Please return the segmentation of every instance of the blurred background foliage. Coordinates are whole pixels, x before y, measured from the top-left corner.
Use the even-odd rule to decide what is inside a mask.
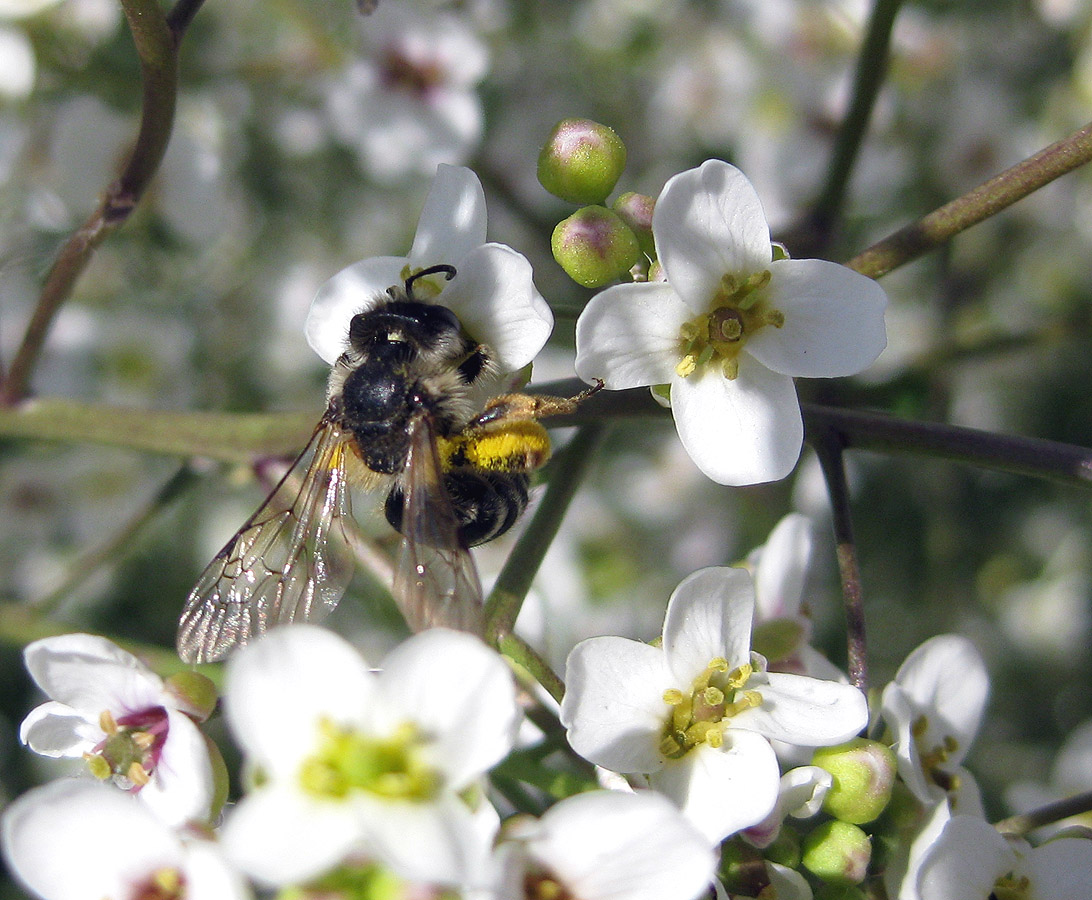
[[[535,154],[555,120],[576,114],[608,123],[625,139],[630,161],[618,189],[656,194],[670,175],[712,156],[735,162],[756,185],[776,235],[840,261],[1089,121],[1092,108],[1092,5],[1082,0],[922,0],[902,3],[893,33],[889,69],[833,230],[808,232],[849,95],[870,5],[864,0],[383,0],[374,16],[362,17],[349,0],[206,0],[182,41],[176,127],[158,178],[132,218],[103,244],[56,321],[32,380],[33,394],[149,410],[321,411],[326,370],[302,339],[302,320],[318,285],[363,256],[406,253],[436,162],[467,163],[482,177],[489,203],[491,236],[527,254],[559,322],[534,380],[572,377],[572,323],[589,293],[569,282],[549,256],[549,230],[571,210],[536,184]],[[1004,815],[1014,782],[1044,782],[1060,742],[1092,712],[1089,642],[1092,590],[1092,517],[1086,492],[914,456],[851,455],[851,469],[873,684],[882,686],[911,648],[930,635],[953,630],[969,635],[986,655],[995,684],[987,722],[971,760],[993,815]],[[889,348],[873,369],[853,381],[801,384],[805,399],[1092,446],[1092,173],[1078,171],[881,281],[890,295]],[[170,649],[179,608],[202,567],[264,495],[253,468],[162,456],[89,442],[0,441],[0,790],[11,797],[55,767],[18,748],[17,724],[38,699],[21,667],[20,649],[42,621]],[[606,632],[653,638],[669,591],[694,568],[741,560],[790,509],[813,516],[818,539],[808,597],[823,648],[844,665],[844,631],[824,487],[809,453],[788,482],[735,490],[706,483],[686,459],[668,418],[616,424],[538,579],[524,624],[558,666],[575,638]],[[53,256],[113,178],[140,118],[139,64],[116,0],[0,0],[0,359],[10,363]],[[338,627],[374,647],[398,634],[373,580],[361,575],[338,613]],[[500,567],[508,541],[480,553],[485,580]]]

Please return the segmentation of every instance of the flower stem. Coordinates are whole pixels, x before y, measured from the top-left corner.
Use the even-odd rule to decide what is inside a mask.
[[[1068,817],[1092,811],[1092,792],[1086,792],[1081,794],[1048,804],[1027,813],[1009,817],[995,824],[996,829],[1004,834],[1023,835],[1045,825],[1057,822]]]
[[[1092,160],[1092,122],[1081,129],[1040,151],[917,221],[903,228],[849,260],[845,265],[869,277],[877,278],[943,244],[961,232],[990,217],[1056,179]]]
[[[100,204],[64,245],[48,274],[37,303],[10,368],[0,383],[0,405],[10,405],[27,395],[30,378],[56,314],[71,294],[76,281],[90,261],[93,251],[104,238],[123,224],[138,203],[161,162],[172,130],[177,90],[178,62],[178,39],[200,4],[195,0],[184,0],[172,11],[170,24],[154,0],[120,0],[140,60],[143,84],[143,102],[141,123],[136,141],[119,177],[107,188]]]
[[[862,691],[867,691],[867,668],[864,606],[855,540],[853,535],[851,507],[843,455],[845,447],[841,434],[834,429],[822,429],[811,423],[808,430],[808,438],[817,454],[831,499],[837,558],[841,580],[846,617],[848,670],[850,682]]]
[[[525,597],[546,553],[556,534],[570,502],[588,470],[605,433],[603,425],[594,423],[582,426],[556,461],[547,488],[537,509],[508,558],[484,607],[486,641],[493,644],[510,633]]]

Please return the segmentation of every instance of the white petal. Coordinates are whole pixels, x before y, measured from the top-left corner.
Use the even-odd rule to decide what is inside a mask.
[[[921,900],[983,900],[989,896],[998,878],[1011,869],[1017,857],[1001,835],[985,821],[968,816],[955,816],[948,822],[930,850],[926,850],[918,870],[917,887]]]
[[[511,670],[501,657],[473,636],[443,629],[431,629],[405,641],[385,659],[379,678],[385,706],[396,718],[391,727],[407,720],[419,723],[432,738],[435,761],[447,776],[446,787],[458,791],[506,756],[512,749],[521,717]]]
[[[702,744],[680,760],[670,762],[649,778],[650,784],[673,800],[682,810],[685,816],[713,843],[763,820],[774,807],[778,795],[779,771],[775,754],[767,741],[759,735],[740,731],[730,731],[725,736],[725,744],[718,750]]]
[[[895,680],[929,718],[929,736],[950,736],[956,739],[959,748],[949,758],[954,765],[962,760],[979,729],[989,692],[989,679],[982,657],[970,641],[960,635],[946,634],[929,639],[912,652],[897,672]]]
[[[446,794],[432,803],[385,802],[373,799],[358,804],[358,810],[367,810],[362,827],[366,834],[366,845],[382,862],[407,879],[451,886],[467,884],[480,887],[486,876],[491,848],[500,824],[496,811],[485,803],[475,813],[456,795]]]
[[[896,755],[899,774],[910,790],[922,803],[932,804],[944,797],[944,791],[926,778],[922,768],[918,744],[914,734],[915,722],[918,716],[918,708],[901,685],[894,680],[884,688],[881,701],[882,717],[896,736],[892,748]]]
[[[802,446],[803,426],[794,384],[789,377],[772,372],[753,359],[742,357],[738,377],[730,380],[710,371],[700,371],[685,378],[673,374],[671,381],[672,410],[680,438],[689,456],[704,474],[717,483],[738,486],[779,480],[787,476],[795,466]]]
[[[745,710],[733,717],[732,726],[759,732],[768,738],[805,746],[826,746],[840,743],[858,734],[868,723],[867,700],[862,692],[853,686],[815,679],[806,676],[778,673],[767,673],[762,676],[754,676],[745,688],[760,690],[763,701],[760,706]],[[760,682],[766,679],[769,685],[763,686]]]
[[[132,897],[135,886],[161,868],[178,868],[183,858],[180,841],[132,796],[96,781],[83,779],[62,779],[25,793],[6,808],[0,823],[0,836],[7,865],[28,888],[48,900],[101,900],[105,897]]]
[[[320,721],[326,718],[337,723],[358,724],[376,689],[375,678],[354,648],[330,631],[307,625],[288,625],[277,628],[235,654],[229,661],[224,699],[227,720],[240,746],[272,775],[294,776],[300,761],[314,750]]]
[[[556,804],[543,816],[527,846],[527,852],[564,885],[569,895],[586,900],[604,900],[623,897],[627,900],[693,900],[707,887],[713,875],[714,855],[709,844],[666,798],[649,791],[635,793],[593,792],[572,796]]]
[[[811,524],[807,517],[798,513],[790,513],[781,519],[770,534],[761,552],[755,571],[756,614],[760,621],[777,618],[792,618],[800,615],[800,606],[812,550],[812,537]]]
[[[688,693],[695,678],[705,671],[712,659],[723,656],[731,669],[749,662],[751,628],[754,609],[754,588],[750,574],[742,568],[713,567],[700,570],[687,577],[676,589],[668,603],[663,632],[664,655],[676,687]]]
[[[531,266],[525,257],[506,246],[492,243],[477,247],[461,260],[455,278],[444,287],[438,301],[456,313],[467,334],[494,351],[499,368],[505,372],[517,371],[530,363],[546,343],[553,328],[553,314],[535,286]]]
[[[347,347],[349,325],[353,316],[370,308],[386,295],[387,288],[404,283],[403,269],[409,263],[405,257],[371,257],[356,263],[340,271],[320,287],[310,308],[305,324],[305,334],[310,347],[326,362],[332,366]]]
[[[185,846],[182,872],[185,880],[187,900],[248,900],[251,894],[243,878],[227,862],[218,845],[209,841],[192,841]]]
[[[670,382],[680,358],[680,328],[693,315],[670,285],[661,282],[612,286],[592,297],[578,319],[576,327],[576,371],[581,378],[589,383],[598,378],[603,379],[608,390],[616,390]]]
[[[1056,838],[1031,851],[1025,858],[1021,871],[1030,878],[1031,886],[1029,900],[1086,900],[1092,892],[1092,841],[1078,838]]]
[[[813,894],[810,886],[802,874],[794,869],[771,862],[766,863],[772,894],[778,900],[812,900]]]
[[[214,790],[213,770],[206,738],[196,724],[184,714],[173,710],[168,712],[168,733],[152,779],[140,789],[138,796],[168,826],[180,826],[192,820],[207,822],[210,816]]]
[[[772,370],[795,377],[834,377],[855,374],[870,366],[886,346],[884,314],[887,302],[886,294],[876,282],[850,269],[828,261],[810,260],[783,260],[770,264],[771,278],[766,294],[771,307],[784,314],[784,325],[780,327],[767,326],[758,330],[747,342],[746,351]]]
[[[476,175],[466,167],[441,164],[437,168],[437,172],[425,202],[408,259],[415,268],[442,264],[457,265],[472,250],[485,242],[487,218],[484,191]]]
[[[752,185],[737,168],[719,160],[709,160],[700,167],[680,173],[669,180],[655,205],[652,224],[658,255],[670,283],[694,314],[707,313],[725,274],[747,277],[769,267],[772,257],[770,235],[760,200]]]
[[[361,831],[351,803],[312,800],[302,793],[276,784],[269,784],[248,795],[231,811],[222,830],[221,839],[225,854],[231,862],[257,881],[274,886],[300,882],[319,875],[341,862],[360,843]]]
[[[37,641],[27,646],[24,652],[25,663],[30,674],[46,694],[97,721],[99,714],[106,709],[112,711],[116,718],[124,714],[170,703],[162,687],[162,680],[135,657],[103,638],[85,634],[69,634]]]
[[[632,640],[608,636],[583,640],[570,652],[566,665],[566,692],[561,705],[560,718],[568,731],[568,739],[574,750],[589,761],[619,773],[647,773],[659,768],[663,761],[658,749],[660,736],[670,708],[663,698],[664,691],[670,687],[662,650]]]
[[[20,728],[20,740],[36,753],[53,758],[66,757],[82,757],[84,753],[92,750],[106,736],[97,723],[77,713],[65,704],[51,701],[34,708],[23,721]]]

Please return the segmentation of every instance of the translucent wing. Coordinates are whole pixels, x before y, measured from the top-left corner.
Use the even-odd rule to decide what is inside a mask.
[[[176,649],[185,663],[201,663],[216,660],[277,624],[320,619],[336,606],[353,575],[354,561],[343,527],[351,513],[345,473],[346,434],[325,417],[292,467],[262,505],[208,565],[187,600],[179,625]],[[296,493],[291,488],[299,471],[305,472]]]
[[[419,414],[410,423],[410,442],[402,486],[404,494],[402,524],[403,539],[400,558],[395,572],[393,593],[410,628],[415,632],[431,627],[442,626],[478,634],[482,634],[482,591],[476,568],[469,550],[458,534],[458,522],[444,484],[434,433],[427,415]]]

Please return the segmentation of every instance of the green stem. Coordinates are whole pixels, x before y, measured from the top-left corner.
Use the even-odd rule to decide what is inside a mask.
[[[494,640],[498,651],[541,685],[554,700],[560,703],[564,694],[564,683],[539,654],[524,641],[513,633],[498,635]]]
[[[877,278],[943,244],[961,232],[990,217],[1063,175],[1092,161],[1092,123],[1042,150],[919,220],[903,228],[849,260],[846,265],[871,278]]]
[[[143,84],[143,102],[141,123],[134,146],[117,180],[108,187],[98,207],[67,241],[50,270],[11,366],[0,384],[0,404],[10,405],[27,395],[30,379],[53,321],[64,302],[70,297],[76,281],[89,263],[95,248],[112,232],[121,226],[138,203],[162,160],[173,126],[177,87],[177,39],[197,6],[190,0],[186,0],[187,15],[178,17],[178,32],[172,29],[155,0],[120,0],[140,60]]]
[[[570,502],[588,470],[605,433],[605,428],[597,423],[583,426],[556,461],[547,488],[537,509],[508,558],[486,603],[484,614],[486,626],[485,634],[487,642],[495,644],[500,637],[510,634],[524,599],[547,551],[555,536]]]
[[[902,0],[876,0],[873,6],[857,63],[851,103],[839,130],[831,156],[823,192],[817,202],[812,219],[820,235],[827,235],[840,217],[850,176],[860,150],[876,100],[887,70],[891,34]]]

